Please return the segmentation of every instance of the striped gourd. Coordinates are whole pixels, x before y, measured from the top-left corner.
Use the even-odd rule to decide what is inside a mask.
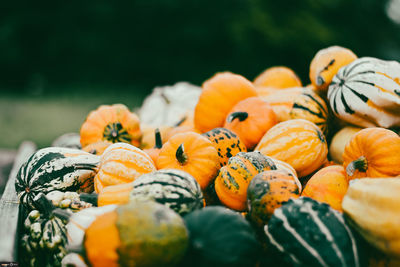
[[[18,173],[16,180],[15,188],[21,203],[26,206],[34,207],[33,198],[40,192],[46,194],[54,190],[65,191],[78,191],[89,192],[93,191],[93,178],[97,171],[99,163],[99,157],[80,150],[57,147],[50,147],[39,150],[28,159],[21,167]]]
[[[331,208],[327,204],[319,202],[306,197],[301,197],[297,199],[291,199],[281,207],[276,209],[268,224],[264,228],[268,240],[271,245],[285,255],[282,256],[294,266],[337,266],[358,267],[363,265],[360,261],[361,250],[355,237],[346,223],[342,214]]]
[[[368,57],[364,57],[356,60],[346,66],[341,68],[333,79],[328,91],[328,98],[333,111],[339,118],[350,123],[363,127],[371,127],[378,126],[386,128],[394,126],[400,126],[400,64],[395,61],[386,61]]]
[[[130,194],[130,199],[152,199],[159,203],[166,205],[181,215],[183,215],[203,207],[203,195],[200,186],[193,176],[183,171],[174,169],[163,169],[158,171],[140,176],[140,177],[133,182],[133,188]]]

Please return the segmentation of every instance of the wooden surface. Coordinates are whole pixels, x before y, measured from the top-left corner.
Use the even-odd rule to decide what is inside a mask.
[[[7,262],[15,262],[17,259],[17,239],[19,204],[14,185],[15,183],[16,176],[21,165],[35,152],[36,148],[35,144],[31,142],[25,142],[20,145],[7,183],[2,197],[0,201],[0,262],[4,261]]]
[[[8,179],[10,171],[11,171],[17,152],[17,150],[15,149],[0,149],[0,198],[4,191],[4,189]]]

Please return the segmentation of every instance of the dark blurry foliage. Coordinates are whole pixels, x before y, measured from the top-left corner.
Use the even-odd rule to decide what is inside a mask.
[[[335,44],[350,48],[359,56],[371,56],[387,59],[400,60],[400,27],[392,22],[385,13],[386,0],[283,0],[279,1],[257,0],[119,0],[54,1],[44,0],[40,1],[3,1],[0,5],[0,86],[1,90],[18,90],[25,93],[30,87],[42,86],[45,91],[64,86],[80,84],[119,86],[133,86],[147,90],[157,85],[171,84],[183,80],[199,84],[216,72],[228,70],[252,79],[266,68],[275,65],[285,65],[294,69],[305,84],[309,83],[308,73],[310,61],[318,50]]]

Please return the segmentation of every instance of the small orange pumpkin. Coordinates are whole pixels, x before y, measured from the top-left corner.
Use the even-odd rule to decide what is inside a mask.
[[[294,177],[285,171],[281,170],[269,170],[257,174],[251,181],[248,187],[247,193],[248,216],[257,226],[261,227],[267,224],[275,209],[279,208],[285,202],[292,198],[296,198],[300,196],[301,189],[301,185],[297,177]]]
[[[400,175],[400,137],[394,132],[387,129],[374,127],[363,129],[356,133],[346,145],[343,155],[343,165],[346,170],[346,175],[349,180],[367,177],[394,177]]]
[[[274,66],[276,67],[271,67],[267,69],[255,78],[253,84],[257,87],[269,87],[282,89],[286,88],[295,87],[301,87],[302,85],[301,81],[294,71],[287,67],[281,66]]]
[[[268,130],[277,123],[276,116],[270,105],[258,97],[251,97],[241,101],[233,107],[226,119],[224,127],[236,133],[249,150],[253,149]]]
[[[182,170],[192,175],[200,185],[201,189],[204,190],[216,176],[220,162],[217,150],[214,146],[212,142],[202,135],[192,132],[185,133],[180,133],[173,136],[165,143],[161,149],[156,162],[157,169],[164,169],[169,168]]]
[[[217,150],[220,161],[220,167],[225,166],[230,158],[240,152],[245,152],[247,151],[246,147],[235,133],[225,128],[216,128],[212,130],[203,134],[206,137],[212,142]]]
[[[339,211],[343,211],[341,205],[343,198],[347,191],[348,184],[343,166],[339,165],[333,165],[321,169],[313,175],[307,183],[302,193],[302,196],[310,197],[318,201],[323,202],[329,204],[333,208]]]
[[[102,105],[97,110],[90,112],[90,113],[81,127],[80,132],[80,140],[82,147],[84,147],[90,144],[100,141],[108,141],[113,143],[122,142],[131,144],[138,147],[142,136],[138,116],[134,113],[130,112],[126,106],[122,104],[115,104],[113,105]]]
[[[142,150],[147,153],[150,156],[154,163],[155,163],[157,159],[163,144],[160,131],[159,128],[156,128],[155,133],[155,145],[153,148],[147,149]]]
[[[296,119],[279,123],[270,129],[261,140],[255,149],[266,155],[288,163],[296,170],[299,177],[303,177],[315,171],[326,161],[328,150],[326,140],[323,133],[321,131],[314,123],[303,119]]]
[[[114,144],[108,141],[100,141],[88,145],[82,148],[82,150],[95,155],[102,155],[106,148],[107,148],[112,144]]]
[[[141,127],[143,135],[141,140],[140,147],[142,149],[149,149],[154,147],[155,145],[155,132],[156,128],[148,125],[141,124]],[[158,128],[160,132],[161,138],[164,144],[168,140],[169,133],[173,128],[169,126],[160,126]]]
[[[257,95],[254,87],[252,83],[242,76],[228,72],[221,73],[218,73],[202,84],[203,89],[198,102],[195,108],[194,119],[195,128],[199,130],[202,133],[206,132],[218,127],[222,127],[228,113],[233,107],[236,104],[243,99]]]
[[[102,191],[107,186],[131,182],[141,175],[150,172],[155,171],[156,169],[152,160],[145,152],[134,146],[124,143],[118,143],[111,145],[106,149],[101,157],[100,166],[99,170],[94,179],[95,191],[98,193]]]

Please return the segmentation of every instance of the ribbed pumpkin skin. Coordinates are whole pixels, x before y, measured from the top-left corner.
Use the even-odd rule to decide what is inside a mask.
[[[218,127],[222,127],[228,113],[236,103],[248,97],[256,96],[257,94],[253,85],[253,84],[242,76],[228,72],[221,73],[218,73],[208,80],[203,83],[202,87],[203,89],[198,102],[195,108],[194,119],[195,128],[203,133]]]
[[[172,169],[164,169],[141,176],[132,183],[133,188],[130,192],[130,198],[133,199],[146,200],[151,199],[168,207],[181,215],[184,215],[198,209],[203,207],[203,195],[200,186],[193,176],[183,171]]]
[[[35,208],[33,198],[40,192],[46,194],[54,190],[65,191],[78,191],[89,192],[93,191],[93,179],[98,169],[100,158],[96,156],[81,150],[57,147],[50,147],[41,149],[31,156],[20,168],[16,179],[15,188],[21,203],[26,206],[31,208]]]
[[[400,199],[400,178],[388,178],[384,179],[374,178],[366,178],[352,181],[342,204],[344,213],[350,218],[350,221],[357,231],[372,245],[385,253],[385,254],[399,258],[400,254],[400,207],[399,203]]]
[[[182,133],[172,136],[162,147],[156,163],[158,169],[178,169],[186,172],[192,175],[200,185],[203,190],[206,188],[215,177],[217,173],[220,160],[219,159],[218,153],[212,142],[205,137],[199,134],[191,132],[186,133]]]
[[[275,170],[277,169],[276,165],[271,158],[265,156],[258,152],[241,152],[229,159],[228,164],[221,168],[215,181],[215,190],[221,202],[228,207],[235,210],[242,211],[246,209],[247,188],[250,182],[253,178],[257,174],[267,170]]]
[[[255,149],[259,151],[263,154],[283,161],[290,164],[296,170],[299,177],[303,177],[318,169],[325,161],[327,156],[328,150],[326,141],[324,136],[320,129],[313,123],[302,119],[284,121],[271,128],[263,137]]]
[[[152,160],[145,152],[134,146],[124,143],[117,143],[110,146],[106,149],[101,157],[100,168],[94,180],[95,184],[95,191],[98,193],[102,191],[104,187],[125,183],[128,183],[133,181],[142,174],[148,173],[156,170],[156,169]]]
[[[367,128],[361,130],[355,134],[346,146],[343,155],[343,165],[346,170],[348,180],[366,177],[392,177],[400,175],[400,137],[394,132],[390,130],[382,128]],[[352,168],[352,165],[362,157],[365,157],[366,167]],[[353,169],[354,173],[350,170]]]
[[[277,123],[276,115],[270,105],[258,97],[251,97],[243,100],[236,104],[229,113],[225,121],[224,127],[236,133],[250,151],[255,147],[262,137],[269,129]]]
[[[348,186],[348,182],[346,176],[343,166],[339,165],[335,165],[333,166],[329,166],[321,169],[313,175],[307,183],[302,193],[302,196],[310,197],[318,201],[326,203],[336,210],[342,211],[342,200],[347,191]]]
[[[142,135],[140,128],[139,119],[137,115],[129,111],[125,105],[121,104],[116,104],[112,105],[102,105],[97,110],[90,112],[84,123],[82,124],[80,132],[82,148],[92,143],[104,140],[105,141],[109,141],[113,143],[122,142],[129,143],[135,146],[139,146],[139,142]]]
[[[257,76],[254,80],[253,84],[257,87],[266,87],[277,88],[281,89],[293,87],[301,87],[302,85],[301,81],[294,71],[287,67],[283,66],[274,66],[276,67],[271,67],[267,69]]]
[[[275,209],[280,207],[280,206],[291,198],[296,198],[300,196],[301,190],[301,185],[297,178],[282,170],[270,170],[257,174],[251,181],[247,190],[247,196],[248,216],[252,222],[253,222],[259,227],[261,227],[268,223],[269,218],[271,217]]]
[[[217,150],[220,161],[220,167],[225,166],[230,158],[240,152],[247,152],[246,147],[236,134],[229,130],[225,128],[216,128],[203,134],[206,137],[212,142]]]
[[[312,90],[308,88],[296,87],[298,88],[293,88],[282,90],[270,95],[263,97],[263,100],[267,102],[273,109],[279,122],[295,119],[305,119],[310,121],[317,125],[326,135],[328,131],[328,109],[325,101]]]
[[[343,120],[355,125],[363,127],[375,127],[375,126],[387,128],[394,126],[400,126],[400,64],[396,61],[385,61],[374,58],[367,57],[363,57],[340,69],[332,81],[328,91],[328,98],[332,109],[336,116]]]
[[[329,207],[327,204],[318,202],[306,197],[301,197],[297,199],[291,199],[281,207],[276,209],[268,224],[264,228],[267,237],[271,246],[283,253],[281,256],[293,266],[353,266],[357,267],[362,266],[362,252],[355,238],[350,229],[346,224],[343,215]]]
[[[187,254],[185,260],[180,266],[191,266],[195,267],[212,266],[236,266],[234,267],[245,266],[254,267],[260,255],[260,246],[257,241],[254,231],[251,226],[240,214],[223,207],[217,206],[211,206],[195,211],[189,214],[184,217],[185,223],[189,232],[190,242]]]

